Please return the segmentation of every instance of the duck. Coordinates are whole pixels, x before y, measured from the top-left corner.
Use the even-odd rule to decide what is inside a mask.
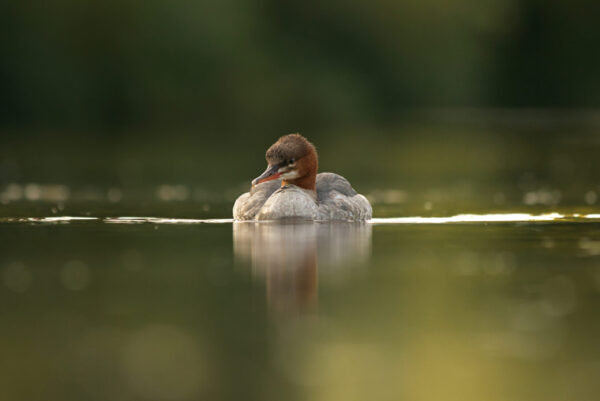
[[[329,221],[366,221],[372,218],[372,208],[366,197],[356,192],[347,179],[338,174],[326,172],[318,173],[318,156],[315,146],[298,132],[280,137],[266,152],[267,169],[252,181],[250,191],[239,196],[233,205],[233,216],[235,221],[296,220]]]

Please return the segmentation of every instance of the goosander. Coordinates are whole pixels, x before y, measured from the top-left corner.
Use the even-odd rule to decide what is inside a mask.
[[[268,167],[260,176],[253,180],[250,192],[242,194],[236,201],[233,207],[233,216],[235,220],[270,220],[297,219],[321,221],[341,220],[346,221],[363,221],[372,218],[372,208],[367,198],[356,192],[345,178],[333,173],[317,173],[318,165],[318,157],[314,145],[298,133],[283,136],[266,151]]]

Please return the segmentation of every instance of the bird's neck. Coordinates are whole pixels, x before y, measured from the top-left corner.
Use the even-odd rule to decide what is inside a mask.
[[[318,158],[316,152],[312,151],[297,162],[302,162],[303,169],[301,170],[305,173],[301,177],[289,180],[282,180],[282,186],[288,184],[292,184],[304,189],[312,191],[316,191],[316,179],[318,168]]]
[[[282,186],[290,184],[294,185],[307,190],[316,191],[316,174],[308,176],[304,176],[300,178],[291,180],[282,180]]]

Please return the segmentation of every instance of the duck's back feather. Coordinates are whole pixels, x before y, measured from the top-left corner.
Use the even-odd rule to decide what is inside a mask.
[[[253,220],[260,211],[267,200],[281,185],[281,180],[276,180],[263,183],[252,187],[250,191],[239,196],[234,205],[233,212],[234,219],[239,220]]]
[[[311,218],[317,220],[348,220],[355,221],[371,219],[372,209],[367,199],[356,192],[346,178],[334,173],[319,173],[316,178],[316,203],[313,196],[303,194],[309,191],[293,186],[281,188],[281,180],[274,180],[254,186],[251,191],[240,196],[236,201],[233,208],[234,219],[238,220],[269,219],[277,219],[287,217],[298,217]],[[284,191],[291,192],[294,196],[288,195],[284,197],[275,196],[270,199],[279,189],[282,195]],[[286,215],[295,209],[302,210],[301,216]],[[306,205],[314,201],[316,209]],[[298,208],[293,207],[292,203],[297,204]],[[279,203],[277,198],[281,198],[281,206]],[[318,216],[313,214],[318,210]],[[268,207],[264,208],[266,202]]]
[[[372,218],[372,209],[370,204],[366,198],[355,191],[347,179],[335,173],[321,173],[317,175],[317,199],[319,207],[319,220],[348,220],[353,221],[366,220]]]
[[[318,200],[327,198],[329,192],[336,191],[341,194],[347,196],[355,196],[357,193],[352,187],[348,180],[342,176],[334,173],[325,172],[317,174],[316,182],[317,198]]]

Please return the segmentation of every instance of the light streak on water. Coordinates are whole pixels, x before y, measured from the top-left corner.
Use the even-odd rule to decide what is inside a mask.
[[[403,217],[374,218],[366,222],[374,225],[391,224],[399,225],[404,224],[451,224],[474,223],[517,223],[540,222],[587,222],[600,220],[600,214],[589,214],[583,215],[575,213],[569,214],[553,213],[535,215],[526,213],[485,214],[462,214],[446,217],[423,217],[419,216]],[[0,218],[0,223],[42,223],[55,224],[76,222],[80,223],[87,222],[92,222],[112,224],[158,224],[181,225],[208,224],[229,224],[234,222],[232,218],[210,219],[200,219],[132,216],[114,217],[105,217],[53,216],[36,218],[32,217],[8,218]],[[249,220],[243,223],[254,223]]]
[[[119,224],[139,224],[143,223],[162,224],[212,224],[231,223],[235,220],[231,219],[194,219],[172,218],[146,217],[118,217],[114,218],[106,218],[102,220],[106,223]]]
[[[57,222],[84,221],[92,221],[101,220],[97,217],[89,217],[67,216],[52,216],[54,217],[31,218],[18,218],[14,221],[31,222],[39,222],[43,223],[46,222],[50,223]]]
[[[387,218],[373,218],[370,222],[373,224],[436,224],[459,223],[479,223],[510,222],[547,222],[562,219],[568,216],[557,213],[553,213],[538,215],[534,215],[523,213],[511,213],[507,214],[463,214],[447,217],[409,217]]]

